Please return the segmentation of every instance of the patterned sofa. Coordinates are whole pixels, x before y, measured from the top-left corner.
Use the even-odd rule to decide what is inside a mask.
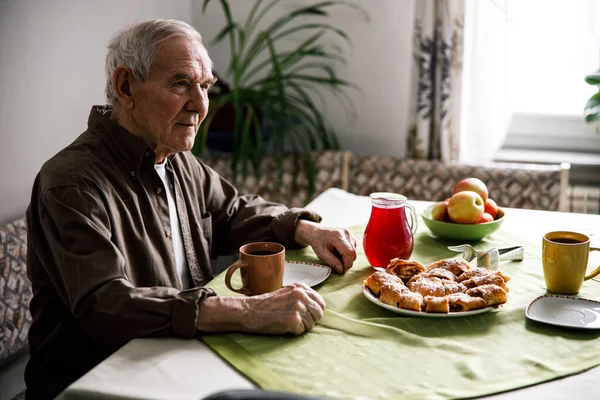
[[[284,157],[283,164],[282,186],[278,187],[278,163],[274,157],[266,157],[261,164],[258,178],[249,168],[249,173],[245,177],[240,173],[233,179],[229,156],[215,156],[201,157],[201,159],[230,181],[243,193],[256,193],[269,200],[283,203],[291,207],[301,207],[307,204],[319,194],[331,187],[343,188],[347,187],[347,168],[349,153],[344,152],[326,151],[324,152],[316,152],[311,155],[315,166],[316,173],[315,188],[314,192],[310,194],[306,170],[301,166],[305,163],[302,157],[296,160],[292,157]]]
[[[476,177],[486,183],[491,197],[502,207],[522,208],[558,211],[567,211],[567,191],[570,166],[567,162],[560,165],[522,164],[512,163],[494,163],[475,165],[442,162],[438,161],[397,159],[391,157],[371,156],[351,156],[348,168],[349,174],[347,191],[361,195],[368,195],[373,192],[386,191],[401,193],[410,199],[434,201],[440,201],[450,196],[455,183],[466,177]]]
[[[237,186],[240,191],[246,193],[257,193],[270,200],[278,201],[291,206],[303,206],[328,188],[337,187],[361,195],[366,195],[378,191],[390,191],[404,194],[410,199],[436,201],[448,197],[455,182],[467,176],[478,177],[487,183],[491,195],[501,206],[553,210],[566,210],[566,192],[569,170],[568,165],[493,164],[479,166],[452,164],[433,161],[406,160],[380,156],[359,156],[346,152],[327,151],[312,154],[316,172],[315,192],[309,195],[308,180],[305,172],[298,172],[297,163],[303,161],[286,158],[283,162],[283,183],[281,187],[277,186],[277,161],[267,157],[261,165],[261,172],[258,178],[253,174],[233,180],[230,168],[230,158],[225,156],[202,157],[205,161]],[[31,287],[26,275],[26,227],[24,217],[0,228],[0,385],[3,381],[2,372],[19,361],[22,365],[27,352],[27,332],[32,320],[27,308],[31,297]],[[11,398],[8,393],[0,392],[0,398]],[[22,381],[22,367],[19,373]]]
[[[555,165],[496,163],[473,165],[423,160],[410,160],[384,156],[360,156],[347,152],[338,152],[326,151],[312,154],[316,169],[315,192],[309,196],[306,173],[298,172],[291,158],[284,160],[283,186],[278,190],[273,171],[277,171],[277,164],[273,158],[267,157],[262,164],[258,179],[252,174],[232,180],[229,157],[215,156],[202,159],[236,185],[241,192],[260,194],[267,199],[294,206],[303,206],[330,187],[337,187],[359,195],[368,195],[373,192],[386,191],[400,193],[411,199],[417,200],[440,201],[450,196],[454,184],[465,177],[477,177],[487,184],[491,196],[501,207],[525,208],[558,211],[567,211],[567,191],[570,166],[566,163]],[[294,184],[295,175],[298,179]]]
[[[16,395],[21,397],[24,389],[23,370],[27,356],[27,333],[32,320],[27,307],[32,296],[31,286],[26,275],[26,247],[27,240],[25,219],[21,218],[0,228],[0,383],[0,398],[11,398]]]

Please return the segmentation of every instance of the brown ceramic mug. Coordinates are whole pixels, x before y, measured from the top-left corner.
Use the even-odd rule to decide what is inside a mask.
[[[285,247],[279,244],[268,242],[256,242],[241,246],[239,250],[240,259],[230,266],[226,272],[225,283],[229,290],[246,295],[257,295],[271,292],[282,288],[285,265]],[[234,288],[231,283],[231,279],[234,273],[239,268],[242,281],[242,288]]]

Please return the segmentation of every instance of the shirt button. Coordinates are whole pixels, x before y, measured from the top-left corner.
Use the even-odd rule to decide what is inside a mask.
[[[165,230],[165,234],[166,238],[169,238],[170,236],[170,232],[169,230]]]
[[[149,157],[150,155],[150,151],[146,151],[145,153],[145,157]]]
[[[162,192],[162,188],[158,187],[156,190],[156,194],[161,194]]]
[[[136,171],[131,171],[130,174],[132,178],[136,178]]]

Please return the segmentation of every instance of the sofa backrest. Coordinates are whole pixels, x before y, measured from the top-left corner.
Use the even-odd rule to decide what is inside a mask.
[[[324,151],[322,152],[315,152],[311,154],[316,170],[315,189],[313,193],[309,193],[307,173],[303,165],[304,161],[302,157],[296,159],[291,156],[283,158],[283,174],[282,178],[283,184],[279,187],[277,178],[278,166],[277,160],[273,157],[266,157],[262,160],[259,177],[255,177],[251,167],[245,177],[240,172],[234,180],[230,166],[231,156],[215,155],[200,158],[207,164],[232,183],[243,194],[258,194],[267,200],[279,202],[291,207],[303,207],[325,190],[332,187],[345,188],[344,177],[348,175],[344,170],[347,153],[335,151]]]
[[[27,336],[32,317],[29,312],[29,305],[32,295],[31,285],[26,275],[26,264],[27,242],[25,217],[0,227],[0,367],[27,350]]]
[[[480,165],[473,165],[424,160],[411,160],[380,156],[358,156],[352,155],[349,161],[348,191],[360,195],[368,195],[374,192],[396,192],[415,200],[441,201],[451,196],[453,187],[459,180],[469,177],[476,177],[486,183],[491,197],[499,206],[504,207],[567,211],[567,189],[570,164],[552,165],[505,163],[492,163]]]

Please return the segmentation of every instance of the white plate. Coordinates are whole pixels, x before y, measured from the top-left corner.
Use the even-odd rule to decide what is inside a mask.
[[[592,300],[567,296],[555,295],[543,295],[532,300],[525,310],[526,317],[532,320],[558,326],[583,329],[600,329],[600,302]]]
[[[331,272],[331,268],[327,266],[313,263],[294,261],[286,261],[283,282],[283,286],[298,282],[302,282],[312,287],[322,282],[328,278]]]
[[[478,314],[487,312],[492,310],[495,307],[487,307],[475,310],[469,311],[456,312],[444,313],[435,313],[419,312],[411,310],[407,310],[383,303],[363,284],[363,293],[366,298],[372,302],[386,309],[399,314],[407,316],[421,317],[434,318],[439,318],[460,317]]]

